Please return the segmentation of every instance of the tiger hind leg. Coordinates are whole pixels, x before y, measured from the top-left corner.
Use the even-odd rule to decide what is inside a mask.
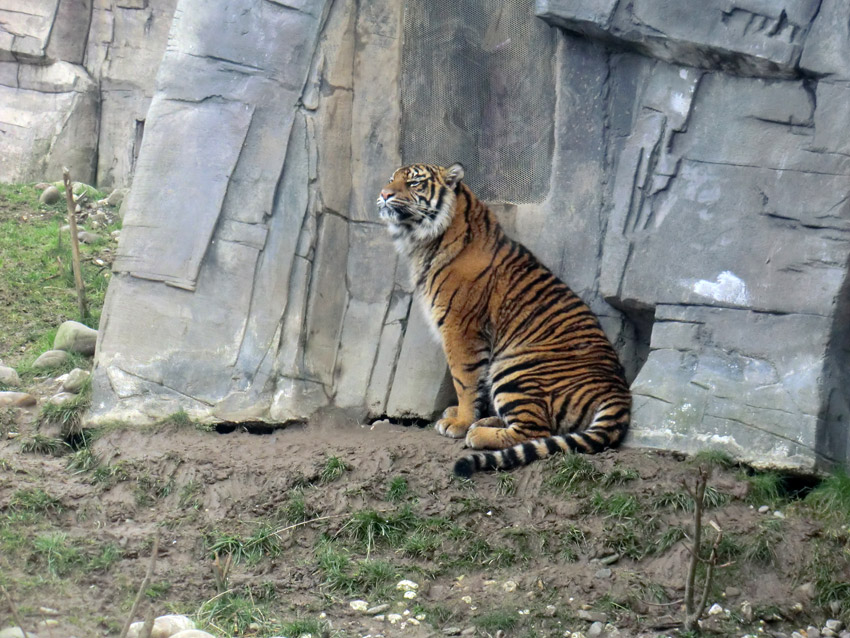
[[[530,399],[526,402],[517,400],[513,401],[509,410],[501,409],[500,413],[505,417],[492,417],[480,420],[473,424],[467,433],[465,441],[467,446],[474,449],[480,449],[499,450],[511,447],[529,440],[547,437],[551,435],[550,419],[545,408],[541,402]]]

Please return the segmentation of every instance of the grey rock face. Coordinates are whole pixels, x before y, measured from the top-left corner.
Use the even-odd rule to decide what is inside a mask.
[[[0,383],[12,387],[16,387],[20,385],[20,378],[15,369],[7,366],[0,365]]]
[[[153,93],[154,76],[164,49],[177,0],[153,0],[139,3],[117,2],[110,0],[81,0],[77,2],[53,0],[25,3],[3,0],[0,5],[3,20],[0,29],[0,124],[4,131],[4,162],[0,163],[0,181],[25,181],[60,178],[63,165],[69,167],[73,178],[103,186],[129,183],[144,130],[145,116]]]
[[[86,381],[90,376],[90,372],[79,368],[75,368],[66,375],[66,377],[62,383],[62,391],[76,394],[81,390]]]
[[[850,163],[845,132],[850,124],[846,60],[850,34],[838,0],[768,3],[757,0],[713,0],[703,3],[536,0],[536,17],[515,11],[523,47],[508,46],[492,3],[469,0],[460,8],[476,11],[475,28],[422,33],[414,16],[428,14],[423,0],[411,0],[406,19],[400,2],[307,1],[291,6],[240,0],[222,17],[214,4],[184,0],[175,16],[144,126],[133,187],[123,205],[125,221],[103,317],[103,332],[93,377],[94,419],[149,421],[183,409],[196,418],[302,420],[327,407],[345,408],[355,414],[431,417],[453,399],[442,352],[417,306],[407,272],[374,214],[375,193],[403,159],[447,162],[475,149],[489,152],[478,176],[504,225],[589,302],[618,348],[634,385],[633,443],[685,450],[720,447],[754,464],[804,468],[847,462],[850,412],[850,282],[848,278]],[[537,157],[527,199],[499,186],[520,183],[499,151],[531,145]],[[103,33],[108,12],[114,28],[136,28],[125,11],[94,10],[90,32]],[[104,55],[90,75],[117,77],[130,61]],[[132,112],[113,89],[103,100],[104,119]],[[473,63],[477,89],[444,72]],[[538,140],[527,129],[543,111],[549,131]],[[126,175],[126,164],[100,161],[97,169]],[[444,46],[432,50],[415,38],[444,37]],[[433,63],[416,64],[427,51],[440,51]]]
[[[54,350],[63,350],[69,352],[76,352],[81,354],[90,355],[94,354],[98,334],[97,331],[76,321],[66,321],[61,324],[54,339]]]

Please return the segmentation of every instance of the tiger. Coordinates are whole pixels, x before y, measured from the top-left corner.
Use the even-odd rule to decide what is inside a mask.
[[[477,471],[513,469],[558,453],[593,453],[618,446],[629,428],[631,396],[619,358],[591,309],[522,244],[507,237],[490,208],[476,197],[463,181],[464,167],[457,163],[447,167],[418,163],[397,169],[378,197],[379,217],[385,222],[398,252],[409,260],[413,286],[429,320],[441,340],[457,398],[457,405],[446,409],[434,425],[439,434],[455,439],[464,438],[467,448],[482,450],[459,459],[453,468],[456,476],[467,478]]]

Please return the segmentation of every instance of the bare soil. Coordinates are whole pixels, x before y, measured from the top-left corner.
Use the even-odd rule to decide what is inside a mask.
[[[280,635],[310,621],[327,636],[434,636],[469,628],[469,635],[556,636],[588,630],[594,618],[616,626],[620,636],[677,635],[689,555],[687,539],[692,519],[681,481],[694,481],[695,463],[673,454],[625,448],[588,458],[598,475],[563,488],[553,485],[566,457],[535,464],[507,475],[479,474],[468,482],[451,478],[452,463],[463,453],[462,444],[438,436],[432,429],[378,422],[367,426],[330,414],[318,424],[250,433],[238,427],[224,434],[183,422],[144,428],[106,428],[88,446],[99,466],[68,468],[80,455],[67,446],[57,455],[22,452],[38,426],[37,408],[8,412],[0,430],[0,577],[28,630],[52,636],[118,635],[146,570],[156,529],[162,534],[155,572],[136,617],[143,618],[147,610],[193,614],[216,635]],[[745,469],[714,467],[710,483],[717,505],[705,513],[724,530],[723,556],[708,600],[727,610],[707,619],[705,629],[718,635],[781,635],[846,614],[824,581],[824,556],[831,563],[826,574],[837,584],[849,581],[847,539],[824,526],[801,500],[771,503],[768,513],[759,513]],[[36,540],[65,533],[64,546],[78,549],[65,563]],[[351,609],[355,598],[391,606],[376,618]],[[404,577],[420,585],[415,598],[406,599],[394,584]],[[40,492],[56,500],[51,505],[27,506],[25,497]],[[0,628],[14,623],[0,598]],[[79,450],[87,447],[79,436],[68,439]]]

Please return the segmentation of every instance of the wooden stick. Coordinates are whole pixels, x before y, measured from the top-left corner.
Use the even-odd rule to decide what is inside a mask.
[[[0,589],[4,595],[13,618],[15,622],[21,630],[23,638],[28,638],[28,635],[23,626],[18,615],[17,610],[8,592],[3,585],[0,585]]]
[[[71,180],[69,170],[63,167],[63,175],[68,213],[70,232],[72,255],[72,265],[78,300],[78,304],[81,320],[88,316],[88,312],[83,279],[81,269],[79,243],[76,221],[76,204],[74,200]]]
[[[120,638],[126,638],[128,631],[145,591],[148,586],[152,576],[156,562],[158,550],[160,534],[159,528],[157,528],[154,537],[151,555],[146,574],[140,586],[126,621],[120,635]]]

